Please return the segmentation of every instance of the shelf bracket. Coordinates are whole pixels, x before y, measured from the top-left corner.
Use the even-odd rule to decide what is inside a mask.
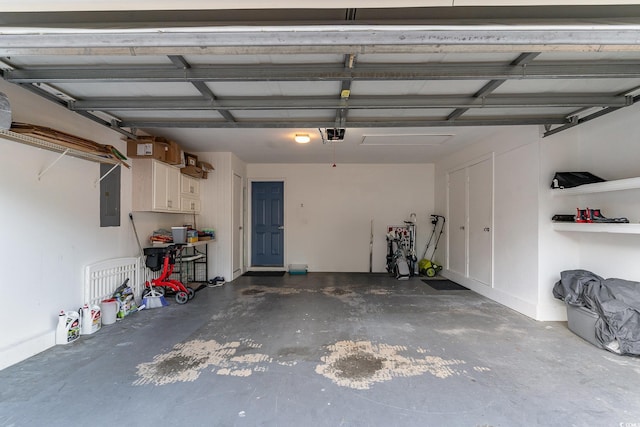
[[[95,187],[105,178],[121,164],[115,164],[112,168],[103,175],[97,179],[94,183],[94,187]]]
[[[60,160],[71,150],[68,148],[63,152],[48,166],[37,175],[37,179],[39,180]]]

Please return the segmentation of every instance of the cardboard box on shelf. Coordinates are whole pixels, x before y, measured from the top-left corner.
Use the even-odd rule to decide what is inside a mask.
[[[178,165],[182,163],[182,152],[180,146],[176,142],[171,140],[167,140],[166,160],[165,161],[170,164],[174,165]]]
[[[210,172],[214,170],[214,166],[209,163],[202,161],[198,161],[196,165],[202,169],[206,172]]]
[[[200,179],[204,178],[204,171],[200,168],[196,166],[187,166],[183,168],[180,169],[181,173],[195,178],[200,178]]]
[[[148,140],[143,139],[137,140],[127,139],[127,156],[131,158],[151,158],[162,161],[166,161],[166,145],[158,141]]]

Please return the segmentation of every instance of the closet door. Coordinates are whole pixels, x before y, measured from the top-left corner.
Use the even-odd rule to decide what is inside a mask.
[[[467,174],[466,169],[462,169],[448,173],[448,232],[449,239],[448,244],[448,270],[467,277],[467,240],[466,236],[467,232]]]
[[[492,261],[493,211],[493,162],[491,158],[468,167],[468,277],[489,286],[492,286],[492,277],[493,265]]]

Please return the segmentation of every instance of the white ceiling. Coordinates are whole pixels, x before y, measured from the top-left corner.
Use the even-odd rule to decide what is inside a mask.
[[[613,111],[638,93],[640,79],[640,6],[503,8],[438,8],[342,9],[326,4],[324,10],[281,9],[275,19],[269,10],[228,11],[223,16],[212,10],[169,12],[124,13],[124,8],[114,12],[17,13],[0,14],[0,57],[4,78],[125,133],[142,132],[177,140],[187,151],[232,151],[246,162],[319,163],[429,163],[516,124],[550,130],[567,126],[595,111]],[[327,144],[325,128],[345,127],[345,141]],[[309,133],[312,141],[306,145],[293,143],[295,133]],[[525,14],[538,24],[522,26]],[[59,9],[78,7],[76,2],[66,2]],[[38,10],[38,2],[24,2]],[[269,7],[282,8],[287,1]]]

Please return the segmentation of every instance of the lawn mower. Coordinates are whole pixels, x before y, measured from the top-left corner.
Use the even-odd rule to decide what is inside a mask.
[[[418,269],[419,273],[428,277],[435,277],[439,271],[441,271],[443,267],[433,261],[438,244],[444,230],[446,220],[444,216],[432,214],[431,217],[431,222],[433,226],[432,232],[425,248],[422,258],[418,263]],[[430,258],[427,258],[427,253],[439,227],[439,232],[434,243]]]

